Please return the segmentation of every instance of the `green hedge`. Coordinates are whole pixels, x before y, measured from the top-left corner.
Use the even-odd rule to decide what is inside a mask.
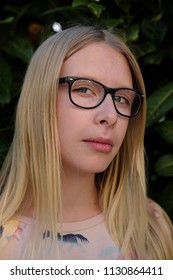
[[[92,23],[102,25],[114,30],[121,30],[123,36],[126,41],[133,50],[141,67],[146,85],[148,99],[147,120],[145,143],[147,153],[149,160],[149,186],[148,190],[149,196],[159,202],[173,220],[173,105],[173,8],[173,4],[172,0],[151,0],[147,1],[139,0],[110,0],[106,1],[82,0],[64,1],[53,0],[41,1],[37,0],[33,1],[22,0],[10,1],[1,1],[0,22],[0,134],[0,166],[8,149],[13,135],[15,110],[19,95],[24,74],[27,66],[34,51],[41,41],[52,32],[52,26],[53,22],[60,22],[63,27],[76,23]]]

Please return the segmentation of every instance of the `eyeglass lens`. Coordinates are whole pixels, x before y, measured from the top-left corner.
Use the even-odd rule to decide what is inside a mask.
[[[79,80],[75,80],[71,86],[71,98],[73,102],[74,103],[78,106],[85,108],[92,108],[97,106],[102,103],[105,97],[105,88],[100,84],[96,82],[88,80],[84,80],[80,79]],[[138,113],[139,110],[141,105],[141,100],[139,95],[134,91],[130,89],[119,89],[112,95],[113,97],[114,104],[115,106],[117,111],[121,114],[125,116],[132,116]]]

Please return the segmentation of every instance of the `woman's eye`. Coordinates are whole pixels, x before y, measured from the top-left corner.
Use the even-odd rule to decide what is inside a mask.
[[[85,87],[79,87],[77,88],[73,88],[72,92],[73,91],[75,93],[79,93],[87,95],[95,95],[95,93],[91,88]]]
[[[115,99],[115,102],[123,104],[125,104],[129,105],[129,103],[130,103],[128,99],[122,96],[115,96],[114,101]]]
[[[83,93],[87,93],[88,92],[88,88],[84,87],[79,87],[81,88],[76,88],[75,91]]]

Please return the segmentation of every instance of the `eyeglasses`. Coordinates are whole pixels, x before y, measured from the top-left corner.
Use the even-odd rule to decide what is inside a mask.
[[[72,103],[78,107],[86,109],[92,109],[98,107],[104,100],[107,94],[110,94],[112,98],[115,109],[117,112],[119,114],[126,117],[132,117],[136,116],[139,112],[142,106],[143,100],[143,95],[141,92],[128,88],[110,88],[94,80],[81,77],[74,77],[68,76],[66,77],[59,78],[59,84],[67,83],[68,85],[69,98]]]

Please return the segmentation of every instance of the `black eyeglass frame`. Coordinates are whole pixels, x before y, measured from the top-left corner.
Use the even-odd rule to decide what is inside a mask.
[[[137,116],[141,109],[143,103],[143,99],[144,95],[142,92],[129,88],[111,88],[106,86],[99,82],[92,79],[81,77],[69,76],[65,76],[67,77],[62,77],[58,79],[59,84],[67,83],[68,85],[68,92],[70,101],[76,106],[80,108],[87,109],[93,109],[97,107],[103,102],[107,95],[108,94],[110,94],[112,98],[115,109],[117,113],[125,117],[129,117],[129,118]],[[71,95],[71,90],[73,83],[77,80],[86,80],[97,83],[98,84],[104,89],[104,95],[102,99],[97,105],[90,107],[81,106],[75,103],[72,98]],[[139,96],[140,102],[139,108],[135,114],[129,116],[125,115],[118,111],[118,109],[117,109],[114,101],[114,97],[116,93],[119,90],[129,90],[134,92]]]

